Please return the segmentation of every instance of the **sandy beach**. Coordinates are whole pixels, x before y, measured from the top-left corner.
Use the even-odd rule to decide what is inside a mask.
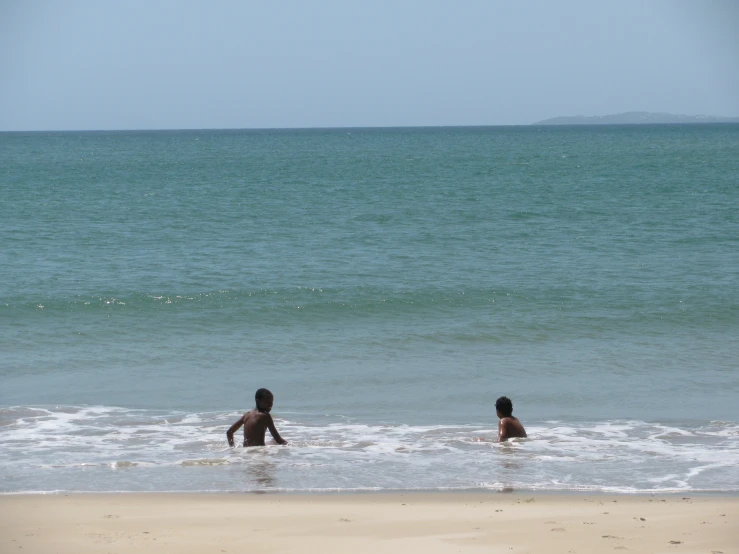
[[[0,497],[0,551],[5,553],[166,552],[178,553],[233,552],[407,552],[594,553],[615,551],[726,554],[739,551],[739,497],[671,496],[533,495],[489,493],[459,494],[415,494],[280,495],[204,494],[128,494],[12,495]]]

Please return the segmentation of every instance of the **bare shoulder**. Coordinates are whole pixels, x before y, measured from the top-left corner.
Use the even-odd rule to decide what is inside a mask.
[[[508,433],[510,437],[517,437],[524,438],[527,436],[524,427],[521,423],[519,419],[514,416],[509,416],[502,419],[501,422]]]
[[[256,423],[268,423],[272,419],[270,414],[265,412],[261,412],[258,410],[254,409],[247,412],[244,416],[245,423],[247,420]]]

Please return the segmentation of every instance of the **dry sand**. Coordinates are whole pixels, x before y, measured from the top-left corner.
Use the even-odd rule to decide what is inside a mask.
[[[358,494],[354,495],[150,494],[36,495],[0,496],[0,553],[141,553],[340,552],[389,554],[394,552],[581,553],[613,552],[739,554],[739,497],[537,495],[488,493],[466,494]]]

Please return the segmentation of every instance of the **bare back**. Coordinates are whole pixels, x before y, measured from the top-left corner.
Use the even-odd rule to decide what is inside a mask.
[[[511,438],[526,438],[527,435],[523,425],[521,423],[517,418],[511,415],[501,418],[499,422],[499,442],[503,442]]]
[[[243,446],[247,447],[256,446],[265,446],[265,435],[268,428],[271,434],[278,444],[286,444],[286,441],[280,436],[275,427],[272,417],[268,411],[261,411],[257,409],[252,409],[235,422],[227,432],[228,441],[233,447],[233,435],[243,424],[244,430],[244,439]]]
[[[265,437],[266,431],[272,421],[271,414],[252,409],[243,416],[244,420],[244,446],[265,446]]]

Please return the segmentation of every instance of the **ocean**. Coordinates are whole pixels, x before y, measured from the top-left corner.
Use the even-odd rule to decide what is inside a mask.
[[[597,491],[623,493],[739,491],[739,124],[706,125],[0,133],[0,492],[475,490]],[[247,409],[260,386],[273,390],[275,424],[289,445],[230,449],[224,431]],[[501,395],[509,396],[530,437],[498,445],[494,402]]]

